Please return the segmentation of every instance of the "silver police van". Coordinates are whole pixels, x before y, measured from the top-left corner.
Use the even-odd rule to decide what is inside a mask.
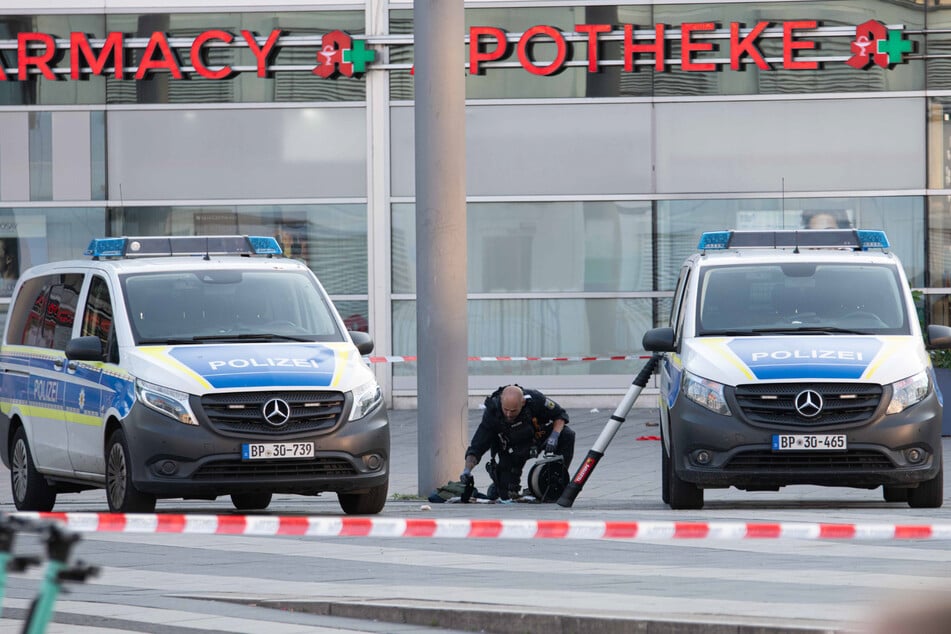
[[[372,351],[373,341],[365,333],[349,332],[316,277],[303,263],[283,257],[274,238],[239,236],[112,238],[93,240],[86,253],[89,259],[40,265],[23,273],[15,288],[0,348],[0,457],[10,469],[14,503],[19,510],[50,511],[59,494],[103,487],[112,512],[151,512],[159,498],[213,499],[227,495],[239,510],[266,509],[274,494],[314,495],[334,491],[345,513],[374,515],[383,509],[388,492],[390,437],[381,390],[362,356]]]
[[[662,499],[674,509],[702,508],[705,489],[732,487],[754,491],[799,484],[882,489],[885,500],[917,507],[941,507],[944,498],[941,435],[942,402],[905,273],[882,232],[849,230],[801,231],[725,231],[702,234],[697,253],[687,259],[680,272],[668,326],[648,331],[643,338],[646,350],[665,353],[658,369],[660,391]],[[951,348],[951,328],[928,326],[931,347]]]

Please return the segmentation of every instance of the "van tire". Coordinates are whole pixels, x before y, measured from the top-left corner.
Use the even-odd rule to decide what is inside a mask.
[[[676,451],[671,441],[671,453],[667,461],[667,475],[668,485],[667,490],[668,504],[672,510],[697,510],[702,508],[704,503],[704,493],[703,489],[692,483],[683,480],[678,476],[674,467],[675,461],[673,457]]]
[[[244,493],[233,493],[230,495],[232,503],[235,509],[244,511],[255,510],[262,510],[268,507],[272,499],[272,492],[246,492]]]
[[[36,470],[24,429],[20,426],[14,434],[10,457],[12,494],[16,508],[21,511],[31,511],[48,512],[52,510],[55,504],[57,494],[55,488],[49,485],[44,476]]]
[[[662,500],[664,504],[669,504],[670,497],[669,496],[669,478],[670,460],[664,443],[662,438],[660,443],[661,447],[662,461],[662,468],[661,472],[662,476],[662,485],[661,489],[662,493]]]
[[[909,507],[914,508],[940,508],[943,503],[943,464],[939,469],[935,477],[930,480],[922,482],[916,488],[908,489],[907,500]]]
[[[110,511],[116,513],[150,513],[154,511],[156,503],[156,497],[137,490],[132,482],[131,459],[124,433],[121,429],[117,429],[110,436],[107,442],[105,455],[106,471],[106,492],[108,504]]]
[[[379,513],[384,508],[388,492],[388,482],[379,486],[371,488],[368,492],[360,494],[342,493],[338,493],[338,500],[342,509],[346,514],[363,515],[371,515]]]

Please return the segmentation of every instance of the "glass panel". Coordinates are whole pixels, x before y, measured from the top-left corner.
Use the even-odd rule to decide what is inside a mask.
[[[652,258],[650,202],[552,202],[547,203],[468,203],[467,210],[468,291],[472,293],[514,292],[651,291]],[[392,285],[394,293],[414,293],[416,289],[416,268],[415,207],[410,204],[397,204],[393,206],[392,229]]]
[[[366,113],[364,107],[330,108],[219,110],[109,111],[108,116],[108,142],[110,198],[114,200],[158,199],[265,198],[366,196]]]
[[[351,331],[370,332],[368,301],[337,300],[333,302],[345,323],[346,330]]]
[[[106,142],[105,111],[93,111],[89,113],[90,119],[90,151],[91,155],[90,166],[90,193],[91,200],[106,200]]]
[[[791,229],[805,226],[805,220],[819,213],[848,218],[852,225],[865,229],[884,229],[888,235],[892,250],[901,260],[912,288],[924,284],[924,200],[920,197],[858,197],[852,198],[714,200],[657,201],[657,273],[656,290],[673,291],[682,261],[695,252],[702,231],[730,228],[741,229]]]
[[[603,356],[634,355],[642,353],[641,341],[644,333],[651,325],[651,299],[506,299],[502,300],[468,300],[468,347],[470,356],[490,357],[505,356]],[[469,363],[469,375],[533,374],[538,375],[613,374],[629,372],[634,362],[602,361],[481,361]],[[416,301],[393,301],[393,349],[395,355],[415,356],[416,352]],[[394,366],[394,375],[407,376],[416,374],[416,363],[401,363]]]
[[[368,289],[367,212],[364,204],[306,205],[137,207],[112,210],[110,218],[110,235],[211,235],[232,234],[277,236],[287,256],[302,260],[314,271],[329,294],[366,294]]]
[[[606,193],[647,193],[653,191],[651,144],[652,107],[648,104],[525,104],[469,106],[466,110],[466,187],[468,195],[602,195]],[[412,196],[415,190],[414,130],[414,108],[400,106],[391,109],[391,160],[392,188],[394,196]]]
[[[804,191],[915,189],[924,187],[925,161],[925,123],[923,98],[694,103],[661,103],[656,105],[657,191],[667,192]],[[875,121],[874,134],[869,131],[869,121]],[[872,160],[881,155],[885,160]]]
[[[37,201],[48,201],[52,199],[52,117],[50,112],[29,112],[29,160],[30,182],[30,200]]]

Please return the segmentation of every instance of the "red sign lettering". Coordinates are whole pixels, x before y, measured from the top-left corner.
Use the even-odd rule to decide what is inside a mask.
[[[818,62],[812,61],[801,61],[794,58],[795,50],[816,49],[816,42],[810,41],[796,40],[794,31],[800,29],[815,29],[818,24],[816,21],[791,21],[783,24],[783,38],[784,68],[788,70],[813,70],[818,68]]]
[[[470,75],[480,75],[484,72],[479,65],[484,61],[494,61],[503,58],[508,53],[508,44],[505,32],[501,29],[493,27],[476,26],[470,28]],[[495,49],[483,51],[482,46],[482,36],[487,36],[495,41]]]
[[[218,40],[230,44],[234,38],[230,33],[219,30],[210,30],[202,33],[196,37],[191,46],[190,53],[192,64],[198,74],[208,79],[220,79],[228,77],[232,74],[232,70],[230,66],[226,65],[216,70],[209,69],[205,63],[202,48],[207,41],[212,40]]]
[[[583,24],[579,24],[575,26],[575,30],[580,33],[588,33],[588,71],[591,73],[599,72],[598,33],[607,33],[612,31],[611,25],[605,24],[595,24],[591,25]]]
[[[560,71],[566,59],[567,47],[563,34],[559,29],[549,26],[538,25],[532,27],[524,32],[518,43],[517,52],[520,63],[528,72],[538,75],[551,75]],[[533,38],[538,35],[545,35],[552,39],[556,46],[556,57],[550,64],[541,67],[536,65],[528,52]]]
[[[745,38],[740,39],[740,23],[731,23],[730,52],[730,67],[734,70],[741,70],[740,58],[745,54],[752,58],[757,67],[763,70],[767,70],[770,68],[756,45],[756,40],[768,26],[769,22],[764,21],[757,24]]]
[[[18,79],[27,80],[30,66],[35,66],[45,78],[54,80],[55,76],[49,64],[56,54],[55,40],[49,34],[20,32],[17,37],[18,45]],[[44,50],[36,55],[30,55],[28,48],[30,42],[41,42],[44,46]]]
[[[655,70],[662,73],[665,69],[666,48],[665,41],[665,25],[661,24],[655,25],[655,38],[653,44],[635,44],[633,35],[634,29],[633,25],[626,24],[624,28],[625,33],[624,42],[624,70],[629,73],[635,69],[633,58],[634,55],[644,53],[653,54],[655,59]]]
[[[89,66],[92,74],[97,76],[103,73],[110,55],[113,61],[115,79],[121,79],[123,74],[123,34],[119,32],[110,32],[98,56],[94,54],[85,33],[73,31],[70,35],[70,79],[81,79],[81,70],[86,62]]]
[[[707,52],[714,50],[714,44],[711,42],[696,42],[691,40],[691,34],[695,31],[715,31],[716,25],[712,22],[704,23],[684,23],[681,27],[681,68],[685,71],[712,71],[717,69],[715,63],[697,63],[692,60],[692,53],[704,51]]]
[[[135,80],[141,80],[154,69],[167,69],[175,79],[182,79],[182,74],[180,67],[164,33],[154,32],[150,38],[135,75]],[[160,59],[152,59],[157,49],[160,54]]]

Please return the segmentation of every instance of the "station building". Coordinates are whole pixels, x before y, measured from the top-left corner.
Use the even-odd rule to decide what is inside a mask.
[[[644,330],[666,322],[678,268],[704,230],[802,227],[821,221],[886,231],[914,287],[922,292],[922,318],[948,324],[947,288],[951,274],[951,9],[937,0],[618,2],[575,0],[469,0],[465,2],[466,45],[466,155],[469,355],[487,360],[469,362],[470,394],[477,402],[497,385],[514,381],[544,390],[568,405],[614,403],[636,373]],[[320,278],[352,329],[370,331],[383,362],[374,364],[392,406],[413,406],[416,396],[413,11],[412,0],[10,0],[0,10],[0,247],[2,312],[19,271],[37,263],[81,256],[91,237],[129,235],[263,234],[278,236],[290,256],[304,259]]]

